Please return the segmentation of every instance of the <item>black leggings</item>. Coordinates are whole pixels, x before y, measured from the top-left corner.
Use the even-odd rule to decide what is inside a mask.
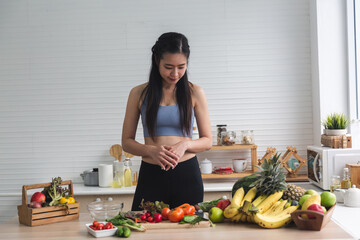
[[[196,155],[195,157],[180,163],[173,169],[169,169],[168,171],[162,170],[160,166],[147,163],[142,161],[139,173],[138,186],[137,184],[132,206],[132,211],[142,210],[139,207],[141,200],[154,202],[155,201],[162,201],[170,205],[170,209],[185,203],[196,204],[203,201],[203,192],[204,194],[203,184],[199,167]]]

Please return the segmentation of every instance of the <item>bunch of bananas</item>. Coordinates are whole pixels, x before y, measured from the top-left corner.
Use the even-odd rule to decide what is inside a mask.
[[[260,195],[254,201],[257,191],[255,187],[245,193],[243,188],[239,188],[235,193],[231,203],[224,211],[224,217],[231,219],[231,221],[236,223],[241,222],[257,223],[260,226],[266,228],[278,228],[283,226],[291,222],[291,213],[295,211],[299,206],[290,206],[287,200],[280,200],[284,192],[276,192],[270,195]]]

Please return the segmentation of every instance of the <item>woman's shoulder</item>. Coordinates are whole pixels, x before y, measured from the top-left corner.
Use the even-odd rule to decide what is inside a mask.
[[[197,85],[193,83],[191,83],[190,87],[191,85],[191,89],[192,95],[194,97],[198,97],[204,95],[204,91],[203,88],[198,85]]]
[[[144,94],[143,93],[147,85],[147,83],[145,83],[134,87],[131,89],[129,99],[131,99],[136,102],[137,102],[138,107],[140,108],[142,104],[144,98]]]
[[[203,89],[203,88],[198,85],[191,83],[191,90],[192,96],[193,106],[195,106],[198,104],[196,103],[202,102],[205,98],[205,93]]]

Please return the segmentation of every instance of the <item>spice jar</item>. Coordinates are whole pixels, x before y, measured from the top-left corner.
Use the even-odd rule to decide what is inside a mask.
[[[216,125],[217,129],[217,145],[220,145],[218,146],[222,145],[221,140],[221,136],[222,132],[226,132],[227,131],[226,127],[228,126],[226,125]]]
[[[242,136],[241,141],[242,144],[253,144],[254,142],[254,137],[253,130],[242,130],[241,132]]]
[[[234,144],[235,144],[236,134],[234,131],[229,131],[225,132],[222,132],[221,135],[221,144],[225,146],[230,146]]]

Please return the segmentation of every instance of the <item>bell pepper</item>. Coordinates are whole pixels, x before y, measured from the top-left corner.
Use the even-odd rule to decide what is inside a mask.
[[[193,215],[195,211],[195,207],[194,206],[187,203],[183,204],[177,208],[182,208],[184,212],[184,215]]]

